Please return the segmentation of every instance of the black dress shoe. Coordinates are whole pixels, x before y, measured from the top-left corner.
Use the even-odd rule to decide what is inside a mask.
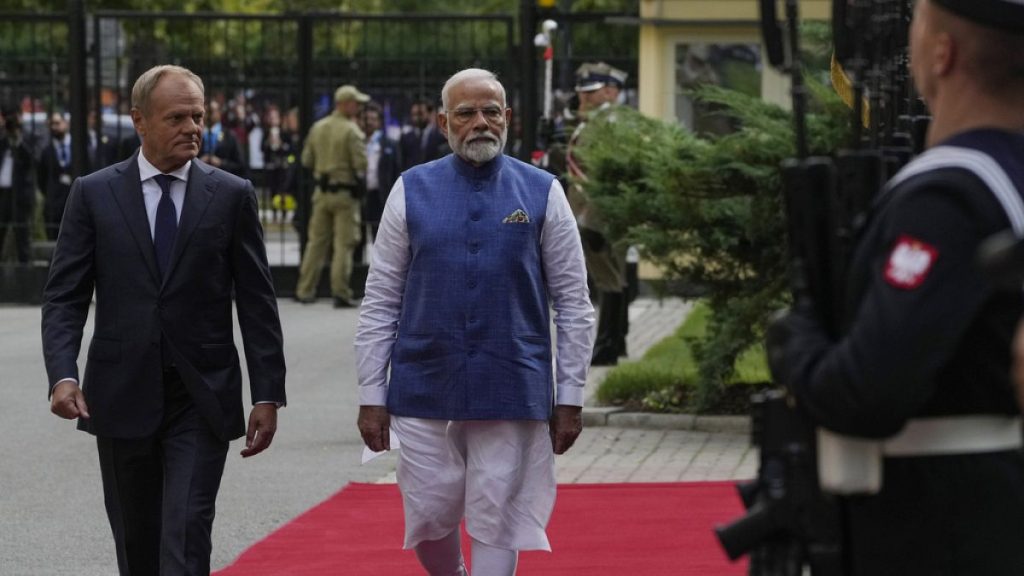
[[[336,296],[333,300],[333,308],[351,308],[355,306],[352,302],[345,298]]]

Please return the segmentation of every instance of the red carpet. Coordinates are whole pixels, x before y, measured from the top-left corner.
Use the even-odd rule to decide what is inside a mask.
[[[731,482],[705,483],[561,485],[548,533],[554,552],[522,552],[518,573],[524,576],[565,575],[610,576],[710,576],[746,574],[745,563],[731,564],[713,536],[712,526],[739,516],[743,509]],[[231,565],[215,576],[419,576],[423,574],[413,552],[400,550],[403,537],[401,499],[396,485],[352,484],[248,549]],[[464,533],[464,550],[468,557],[469,545]]]

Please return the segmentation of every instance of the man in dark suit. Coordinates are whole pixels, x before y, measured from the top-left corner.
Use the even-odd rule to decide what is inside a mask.
[[[87,145],[88,161],[86,171],[91,172],[101,169],[111,164],[115,161],[117,153],[117,146],[103,130],[96,111],[92,110],[88,115],[88,141]]]
[[[415,101],[410,108],[410,121],[412,129],[402,134],[400,143],[403,162],[403,171],[414,166],[440,158],[449,153],[450,149],[444,136],[439,130],[434,120],[434,106],[426,101]]]
[[[208,107],[209,113],[208,126],[204,133],[201,160],[205,162],[242,178],[248,178],[248,171],[239,142],[231,130],[226,129],[221,122],[222,116],[220,105],[217,101],[211,101]]]
[[[277,409],[285,403],[285,368],[280,324],[252,184],[199,161],[205,107],[202,81],[188,70],[174,66],[158,66],[142,74],[132,90],[132,117],[143,146],[130,159],[74,181],[44,294],[42,337],[53,412],[66,419],[78,418],[78,428],[96,435],[107,513],[114,534],[120,575],[209,575],[214,506],[230,440],[246,435],[242,457],[254,456],[269,446],[276,430]],[[239,356],[233,340],[232,294],[243,339],[254,405],[245,428]],[[95,293],[95,326],[81,389],[76,365],[84,325]]]
[[[49,123],[51,140],[42,151],[38,167],[37,183],[45,198],[44,205],[44,219],[47,239],[56,240],[72,181],[71,173],[72,167],[71,154],[72,150],[67,120],[60,113],[56,112],[51,115]]]
[[[383,121],[381,107],[374,103],[369,103],[363,113],[363,129],[367,137],[367,156],[368,162],[366,180],[367,193],[363,200],[363,221],[370,226],[374,238],[376,236],[384,206],[391,189],[401,172],[402,168],[401,154],[398,142],[388,137]]]
[[[0,259],[3,255],[5,239],[9,227],[13,237],[17,261],[22,264],[27,264],[31,257],[31,226],[35,203],[35,190],[32,166],[33,162],[32,146],[23,135],[18,108],[11,106],[4,106],[0,111]]]

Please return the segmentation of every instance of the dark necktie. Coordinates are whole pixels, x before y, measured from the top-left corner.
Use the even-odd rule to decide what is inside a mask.
[[[177,217],[175,207],[170,195],[171,182],[178,179],[172,175],[159,174],[153,177],[161,189],[162,194],[157,207],[154,229],[154,244],[158,268],[162,279],[164,278],[169,262],[177,230]]]

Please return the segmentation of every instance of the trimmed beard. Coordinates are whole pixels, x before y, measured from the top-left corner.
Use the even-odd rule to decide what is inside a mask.
[[[473,163],[482,164],[492,160],[502,153],[507,140],[507,125],[502,131],[499,138],[488,132],[472,136],[473,140],[467,143],[453,134],[449,140],[452,150],[459,156]]]

